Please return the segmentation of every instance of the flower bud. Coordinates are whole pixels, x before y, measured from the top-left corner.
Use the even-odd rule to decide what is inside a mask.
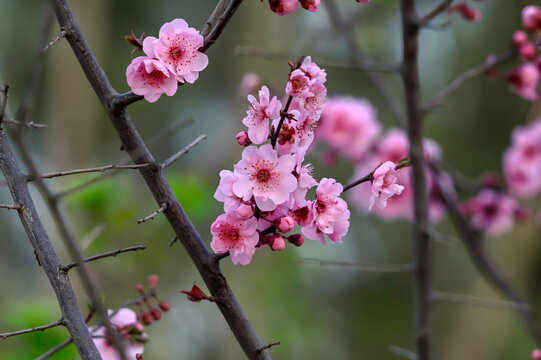
[[[150,313],[153,319],[157,321],[161,319],[162,318],[162,314],[160,310],[156,308],[151,308],[150,311]]]
[[[284,238],[278,235],[275,235],[272,240],[272,243],[269,244],[272,250],[275,251],[280,251],[284,249],[285,249],[285,243]]]
[[[528,42],[528,36],[526,32],[521,30],[518,30],[517,32],[516,30],[512,37],[513,41],[513,45],[517,47],[520,47]]]
[[[151,289],[155,289],[157,286],[159,281],[159,277],[156,275],[150,275],[148,278],[148,282],[150,286]]]
[[[535,45],[531,42],[526,42],[520,49],[520,55],[523,60],[527,61],[531,61],[535,59],[536,57],[536,52],[537,50]]]
[[[136,288],[137,291],[141,294],[145,294],[145,289],[143,285],[141,284],[137,284],[135,288]]]
[[[294,219],[290,216],[284,216],[280,218],[279,218],[277,222],[276,223],[277,228],[280,232],[285,233],[289,232],[293,229],[295,224]]]
[[[170,305],[167,301],[161,301],[159,304],[159,306],[161,310],[166,312],[169,311],[171,306]]]
[[[153,320],[153,318],[151,314],[146,312],[143,312],[141,315],[141,317],[143,324],[147,325],[147,326],[152,324]]]
[[[535,360],[541,360],[541,350],[537,349],[535,349],[532,353],[532,359]]]
[[[295,234],[288,237],[288,241],[292,244],[298,247],[302,246],[304,243],[305,239],[303,235],[301,234]]]
[[[236,135],[236,139],[240,146],[246,146],[244,147],[251,145],[252,143],[248,136],[248,134],[245,130],[244,132],[240,132]]]
[[[254,212],[253,208],[251,205],[245,204],[241,204],[237,209],[237,214],[240,218],[244,220],[248,219],[253,216]]]
[[[144,328],[142,324],[138,322],[134,325],[135,330],[138,332],[143,332],[144,330]]]

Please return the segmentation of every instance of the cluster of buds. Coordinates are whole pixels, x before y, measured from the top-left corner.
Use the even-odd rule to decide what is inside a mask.
[[[287,241],[296,246],[302,246],[305,237],[326,243],[326,237],[333,243],[341,242],[349,227],[349,210],[344,200],[339,197],[344,187],[333,179],[323,178],[319,183],[312,177],[310,164],[304,164],[305,155],[314,138],[314,133],[320,118],[326,95],[326,73],[308,57],[299,59],[297,64],[290,63],[291,69],[285,91],[289,95],[284,108],[275,95],[272,99],[268,88],[264,85],[259,92],[259,101],[252,95],[247,96],[251,105],[243,122],[249,130],[237,134],[237,142],[246,148],[242,154],[242,158],[234,167],[234,171],[224,170],[220,172],[221,180],[215,194],[217,200],[224,203],[224,211],[211,226],[212,239],[211,246],[216,253],[229,253],[234,264],[249,264],[256,250],[267,245],[274,251],[284,250]],[[312,201],[306,199],[307,190],[317,185],[316,199]],[[302,234],[288,235],[296,225],[300,225]]]
[[[271,10],[277,14],[281,16],[289,14],[295,11],[298,7],[299,3],[305,9],[312,12],[317,12],[320,4],[320,0],[269,0],[269,5]]]
[[[184,19],[176,19],[171,22],[166,23],[161,27],[158,38],[144,35],[137,39],[134,35],[126,37],[128,42],[144,52],[146,56],[141,56],[132,60],[126,71],[127,83],[135,94],[144,96],[145,100],[152,103],[158,100],[163,93],[171,97],[176,93],[179,83],[194,83],[203,69],[208,65],[208,56],[197,50],[204,44],[204,38],[196,29],[189,27]]]
[[[531,5],[524,8],[522,12],[522,19],[524,30],[519,30],[514,33],[512,37],[513,46],[517,48],[522,62],[519,66],[507,73],[507,79],[510,83],[513,90],[520,96],[529,101],[536,101],[538,97],[537,87],[541,78],[541,59],[538,55],[539,30],[541,27],[541,8],[535,5]]]
[[[136,290],[142,295],[138,301],[138,304],[140,312],[137,316],[138,320],[142,321],[144,325],[148,326],[155,321],[161,320],[162,316],[162,311],[166,312],[170,310],[170,305],[167,301],[159,300],[157,293],[157,288],[159,280],[158,276],[154,275],[150,275],[148,278],[149,289],[148,293],[142,284],[136,284]],[[152,300],[156,303],[157,307],[152,304]]]

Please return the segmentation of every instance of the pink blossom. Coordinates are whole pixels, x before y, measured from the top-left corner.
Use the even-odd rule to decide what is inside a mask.
[[[540,78],[540,72],[538,68],[534,64],[530,63],[524,63],[516,69],[510,72],[507,76],[507,78],[510,82],[514,91],[520,96],[527,100],[532,101],[536,101],[538,98],[537,88]]]
[[[281,16],[286,15],[295,11],[299,5],[297,0],[269,0],[269,4],[272,11]]]
[[[320,122],[316,133],[316,137],[326,142],[337,152],[345,156],[354,161],[361,160],[366,153],[374,143],[381,131],[381,126],[377,119],[377,114],[375,109],[367,100],[348,97],[337,97],[327,101],[323,109]]]
[[[464,19],[472,22],[476,22],[481,20],[482,14],[478,9],[473,8],[466,3],[462,2],[452,6],[448,9],[449,13],[459,13]]]
[[[306,198],[307,190],[319,184],[312,176],[312,168],[311,164],[306,164],[302,166],[297,165],[296,171],[298,175],[298,186],[292,194],[293,200],[293,205],[296,205],[300,207],[306,206],[307,203]]]
[[[247,112],[247,116],[242,121],[248,128],[248,138],[255,144],[260,144],[268,139],[269,131],[269,121],[280,116],[281,103],[275,95],[270,101],[270,96],[269,89],[264,85],[259,92],[260,101],[258,103],[254,96],[250,95],[249,94],[248,99],[251,104],[250,108]]]
[[[536,349],[532,352],[532,356],[531,354],[533,360],[541,360],[541,350],[537,349]]]
[[[325,70],[321,69],[316,63],[312,61],[310,56],[306,56],[301,64],[300,69],[311,79],[322,84],[326,82],[326,74]]]
[[[525,7],[522,11],[522,19],[523,25],[525,29],[531,32],[535,32],[541,25],[541,8],[535,5],[531,5]]]
[[[150,57],[155,57],[166,66],[169,71],[175,75],[178,81],[193,83],[199,77],[199,72],[205,69],[208,64],[208,57],[203,53],[197,50],[203,46],[204,40],[203,36],[196,29],[189,27],[185,20],[181,19],[176,19],[171,22],[166,23],[161,27],[158,39],[152,36],[146,37],[143,43],[143,51]]]
[[[369,205],[369,210],[371,210],[375,203],[378,207],[380,209],[385,208],[389,199],[395,195],[400,195],[404,189],[404,186],[399,185],[395,176],[394,177],[396,164],[390,161],[387,161],[378,167],[374,172],[371,179],[372,193]]]
[[[312,84],[316,83],[316,80],[312,80],[304,71],[300,69],[295,69],[289,76],[289,80],[286,86],[286,94],[297,97],[304,97],[313,96],[313,94],[309,91]]]
[[[521,30],[519,30],[514,32],[512,37],[513,41],[513,45],[520,47],[526,43],[527,41],[528,43],[528,37],[527,33]]]
[[[244,74],[241,80],[238,91],[241,96],[247,96],[257,89],[261,85],[261,81],[260,77],[256,73],[250,72]]]
[[[121,337],[123,346],[128,359],[132,360],[136,360],[136,354],[141,354],[144,350],[144,344],[137,339],[138,334],[141,339],[145,338],[141,333],[142,325],[137,322],[137,314],[132,310],[128,308],[120,308],[110,319],[111,324]],[[121,359],[120,355],[115,347],[106,337],[106,331],[105,327],[101,326],[92,332],[94,342],[103,360],[119,360]],[[108,312],[110,316],[114,312],[110,310]]]
[[[299,0],[301,4],[302,7],[307,10],[313,12],[317,12],[320,4],[320,0]]]
[[[178,86],[175,76],[171,75],[165,66],[161,64],[158,60],[142,56],[134,59],[127,68],[126,73],[127,83],[135,94],[144,96],[145,100],[152,103],[158,100],[163,93],[172,96],[176,93]]]
[[[291,231],[294,227],[295,223],[293,218],[290,216],[284,216],[279,219],[276,224],[277,230],[283,233],[287,233]]]
[[[290,195],[297,187],[297,180],[292,173],[295,165],[295,160],[293,156],[289,155],[284,155],[278,158],[278,154],[269,143],[259,148],[249,147],[244,150],[242,154],[242,160],[235,165],[235,172],[239,174],[239,178],[233,185],[233,191],[235,195],[242,198],[246,201],[253,196],[258,207],[263,211],[269,211],[273,210],[279,205],[287,201]]]
[[[224,253],[229,251],[233,264],[239,264],[246,265],[250,263],[259,241],[259,234],[257,231],[257,221],[254,217],[244,220],[232,215],[221,214],[211,226],[211,232],[212,236],[211,247],[215,253]]]
[[[514,199],[507,195],[499,193],[492,189],[485,188],[480,191],[478,195],[463,204],[462,209],[464,213],[471,216],[472,224],[478,229],[490,236],[497,236],[511,229],[513,225],[516,212],[518,208],[518,204]]]
[[[325,236],[326,234],[332,243],[342,242],[342,237],[347,233],[349,226],[349,218],[350,214],[346,202],[338,196],[344,191],[342,185],[333,179],[323,178],[320,182],[316,191],[316,200],[309,203],[309,208],[313,215],[313,220],[306,226],[301,227],[303,234],[308,238],[320,240],[323,245],[325,245]]]
[[[520,57],[525,61],[531,61],[535,59],[537,53],[537,49],[534,43],[532,42],[527,42],[521,46],[520,49]]]

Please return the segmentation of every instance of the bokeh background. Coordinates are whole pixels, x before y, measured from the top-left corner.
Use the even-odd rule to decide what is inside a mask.
[[[370,263],[408,263],[412,257],[411,224],[404,221],[385,222],[352,209],[351,228],[343,244],[322,246],[310,241],[300,248],[289,246],[283,252],[258,251],[250,266],[234,266],[226,259],[222,267],[242,306],[264,342],[282,342],[269,351],[277,359],[400,359],[389,348],[393,346],[414,350],[414,285],[409,274],[375,274],[348,267],[307,264],[301,258]],[[316,14],[301,10],[282,18],[269,11],[268,4],[253,0],[244,2],[216,45],[208,51],[210,63],[195,85],[183,86],[173,98],[163,96],[155,105],[141,101],[129,107],[132,118],[145,140],[168,131],[169,137],[150,146],[157,159],[164,159],[204,132],[208,139],[165,171],[177,196],[204,239],[210,243],[209,226],[223,209],[213,198],[221,169],[231,169],[243,150],[234,142],[248,103],[237,91],[243,73],[255,71],[278,96],[286,84],[288,68],[287,62],[236,55],[236,46],[248,46],[282,54],[294,60],[302,54],[329,59],[352,60],[345,42],[329,21],[324,6]],[[123,247],[144,244],[147,250],[98,261],[88,266],[98,279],[107,307],[114,308],[137,295],[134,284],[145,283],[149,274],[160,275],[159,296],[172,304],[172,310],[146,330],[151,340],[145,348],[145,359],[242,359],[242,352],[214,304],[192,303],[179,293],[197,283],[205,290],[202,280],[180,245],[167,246],[174,235],[162,216],[139,226],[136,221],[157,208],[137,171],[124,171],[64,199],[70,221],[87,256]],[[28,120],[48,124],[48,129],[27,131],[31,146],[43,172],[105,165],[118,162],[124,157],[117,137],[65,40],[48,49],[43,81]],[[463,87],[440,112],[427,117],[426,134],[441,144],[446,161],[472,179],[487,171],[501,172],[501,153],[510,144],[510,133],[517,124],[534,119],[540,110],[511,93],[505,80],[481,77]],[[125,70],[132,57],[132,49],[122,38],[132,31],[156,36],[162,23],[179,17],[200,30],[214,7],[215,1],[74,0],[69,2],[85,36],[115,88],[126,92]],[[429,98],[460,73],[483,62],[487,55],[507,52],[512,32],[520,27],[520,12],[527,0],[470,2],[484,14],[480,23],[471,24],[458,17],[440,16],[435,23],[451,22],[443,31],[424,30],[421,37],[420,66],[424,98]],[[463,304],[439,303],[435,306],[434,335],[436,357],[443,360],[528,359],[535,345],[520,320],[512,311]],[[0,213],[0,333],[31,327],[58,320],[60,313],[48,281],[37,263],[15,211]],[[0,0],[0,82],[11,84],[8,113],[15,113],[28,83],[39,40],[46,1]],[[540,230],[528,221],[507,234],[484,241],[489,252],[534,305],[541,307]],[[395,64],[401,57],[399,2],[395,0],[373,0],[369,5],[343,0],[337,2],[343,14],[356,21],[358,42],[374,60]],[[441,291],[501,299],[476,272],[462,245],[436,242],[434,248],[434,289]],[[396,126],[390,112],[365,76],[360,71],[328,68],[328,95],[349,95],[368,98],[377,108],[379,121],[387,128]],[[68,337],[64,328],[0,340],[0,360],[32,359]],[[340,159],[333,167],[321,164],[322,145],[310,156],[317,177],[331,176],[346,184],[354,172],[350,163]],[[40,196],[33,188],[39,213],[63,262],[71,262]],[[49,181],[57,191],[66,190],[96,176],[92,174],[73,176]],[[396,75],[383,75],[402,104],[403,91]],[[86,300],[76,275],[70,275],[84,313]],[[53,359],[77,359],[73,346],[58,353]],[[447,219],[436,227],[439,233],[455,235]],[[0,203],[11,203],[6,186],[0,186]],[[418,1],[422,13],[440,1]],[[47,38],[51,39],[60,31],[56,24]],[[166,130],[182,123],[180,131]]]

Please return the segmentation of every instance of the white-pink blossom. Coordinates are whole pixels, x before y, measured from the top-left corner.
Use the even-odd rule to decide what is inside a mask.
[[[311,87],[316,81],[315,78],[313,81],[302,69],[296,69],[290,73],[288,82],[286,86],[286,93],[292,96],[304,98],[315,95],[309,91]]]
[[[268,139],[269,131],[269,124],[271,120],[280,116],[281,103],[275,95],[271,100],[269,89],[264,85],[259,92],[259,102],[251,95],[247,96],[251,106],[247,112],[247,116],[242,121],[248,128],[248,138],[255,144],[260,144]]]
[[[221,214],[211,226],[211,232],[212,236],[211,247],[215,253],[224,253],[229,252],[233,263],[245,265],[249,264],[255,252],[259,239],[259,234],[257,231],[257,221],[255,217],[243,220],[233,215],[225,214]]]
[[[185,20],[181,19],[176,19],[171,22],[166,23],[161,27],[158,38],[150,36],[146,37],[143,42],[143,49],[147,56],[156,58],[167,67],[168,70],[175,75],[178,81],[193,83],[199,77],[199,72],[205,69],[208,64],[208,57],[197,49],[203,46],[204,40],[203,36],[196,29],[189,27]]]
[[[389,199],[396,195],[400,195],[405,187],[397,183],[397,179],[395,175],[395,170],[396,164],[390,161],[387,161],[379,166],[373,173],[371,181],[371,188],[372,192],[369,204],[369,210],[371,210],[376,203],[379,209],[385,208]]]
[[[130,360],[135,360],[137,354],[142,354],[144,350],[144,344],[137,339],[137,335],[141,335],[142,325],[137,322],[137,314],[132,310],[128,308],[120,308],[114,315],[110,317],[110,322],[121,338],[123,347],[127,357]],[[107,335],[105,327],[101,326],[92,332],[93,340],[103,360],[120,360],[121,358],[115,346],[107,339]],[[114,312],[110,310],[108,312],[110,316]]]
[[[302,227],[302,231],[305,236],[314,240],[320,240],[323,245],[325,245],[325,234],[329,238],[332,243],[337,243],[342,242],[342,237],[348,232],[350,213],[346,202],[339,197],[343,190],[342,185],[335,180],[330,178],[322,178],[316,191],[316,199],[312,202],[310,202],[308,207],[311,214],[312,221],[307,225]]]
[[[164,65],[157,60],[152,58],[142,56],[134,58],[126,70],[127,83],[135,94],[144,96],[145,100],[152,103],[158,100],[163,93],[171,97],[176,93],[178,86],[175,76],[170,73]]]
[[[239,176],[238,180],[233,184],[233,193],[237,196],[247,201],[253,196],[258,207],[263,211],[270,211],[275,209],[279,205],[287,201],[290,195],[297,187],[297,180],[292,173],[295,166],[295,160],[293,156],[289,155],[284,155],[278,158],[278,154],[269,143],[258,148],[254,147],[249,147],[244,150],[242,154],[242,159],[235,166],[235,171]]]

